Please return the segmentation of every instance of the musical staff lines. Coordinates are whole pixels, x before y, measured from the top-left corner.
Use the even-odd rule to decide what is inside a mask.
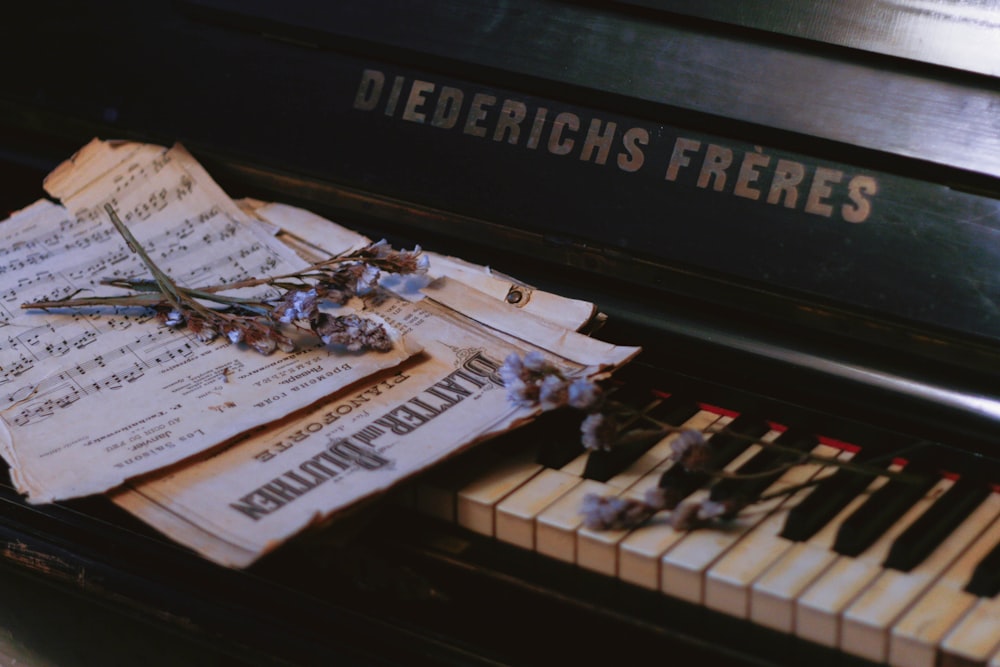
[[[13,424],[24,427],[52,416],[60,409],[68,408],[87,395],[125,388],[144,376],[147,370],[194,357],[201,345],[195,339],[164,327],[135,338],[133,343],[102,353],[52,375],[35,384],[22,386],[0,398],[0,405],[7,409],[25,402],[8,417]],[[0,378],[4,378],[0,385],[17,377],[18,373],[5,370]]]

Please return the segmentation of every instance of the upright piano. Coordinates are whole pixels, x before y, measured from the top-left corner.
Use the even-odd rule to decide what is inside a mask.
[[[428,473],[350,524],[309,531],[245,571],[222,569],[173,544],[100,497],[43,506],[27,506],[7,482],[0,491],[0,551],[4,565],[201,641],[248,664],[626,664],[636,661],[747,665],[1000,665],[1000,561],[996,487],[1000,478],[1000,10],[986,0],[851,0],[837,3],[703,0],[373,0],[351,3],[196,0],[80,3],[34,0],[3,21],[0,123],[3,204],[9,212],[35,200],[44,174],[94,136],[186,145],[231,194],[292,203],[407,247],[414,243],[494,267],[544,289],[592,300],[609,319],[594,335],[645,350],[621,375],[622,392],[690,419],[726,420],[732,430],[760,424],[863,456],[919,467],[931,484],[908,499],[862,484],[851,494],[820,486],[801,495],[812,530],[794,536],[766,517],[749,529],[701,530],[675,537],[664,525],[603,532],[581,527],[572,496],[630,474],[626,468],[587,474],[579,451],[559,452],[560,424],[545,419],[504,440]],[[542,473],[579,476],[555,492],[531,479],[496,481],[527,444]],[[823,507],[839,496],[847,509]]]

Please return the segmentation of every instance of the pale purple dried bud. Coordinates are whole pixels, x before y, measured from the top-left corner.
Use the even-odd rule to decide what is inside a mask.
[[[393,273],[406,275],[426,272],[429,267],[429,259],[422,252],[421,248],[418,244],[412,251],[401,250],[396,252],[387,246],[378,248],[379,252],[375,259],[382,260],[385,269]]]
[[[668,498],[667,494],[663,488],[657,486],[646,490],[645,499],[646,504],[657,509],[669,509],[668,504]]]
[[[609,450],[613,446],[617,432],[617,425],[614,419],[609,417],[602,413],[594,413],[588,415],[581,424],[581,442],[585,449],[594,450]]]
[[[533,351],[528,353],[524,356],[523,363],[524,368],[533,373],[541,373],[552,369],[541,352]]]
[[[244,340],[244,332],[242,328],[238,327],[232,327],[226,331],[226,335],[230,342],[234,344],[238,343]]]
[[[671,459],[677,462],[689,471],[705,471],[711,463],[711,448],[701,432],[691,429],[686,429],[679,432],[671,443]]]
[[[209,342],[213,340],[219,335],[215,323],[211,323],[197,316],[188,317],[188,328],[196,337],[200,342]]]
[[[244,331],[244,339],[247,344],[258,352],[264,355],[269,355],[277,349],[277,343],[274,332],[264,327],[259,326],[255,327],[247,327]]]
[[[516,381],[522,381],[526,379],[524,374],[525,370],[520,356],[516,353],[512,353],[507,356],[505,360],[498,370],[499,375],[506,386]]]
[[[586,410],[594,409],[600,406],[603,400],[603,392],[597,384],[590,380],[583,378],[572,381],[568,387],[567,400],[568,404],[574,408]]]
[[[289,290],[275,306],[274,312],[278,320],[284,323],[289,323],[303,319],[309,319],[315,313],[318,306],[318,294],[315,288],[308,290]]]
[[[361,253],[364,257],[366,255],[374,259],[384,259],[390,256],[393,251],[393,249],[384,238],[371,244],[362,250]]]
[[[698,519],[705,521],[724,516],[730,511],[731,505],[723,501],[715,501],[710,499],[702,501],[699,507],[697,515]]]
[[[529,382],[531,375],[524,366],[521,357],[516,353],[510,353],[498,371],[506,389],[509,402],[525,407],[532,407],[537,403],[539,396],[539,386],[533,382]]]
[[[740,494],[733,497],[720,499],[709,499],[703,502],[703,506],[701,514],[704,519],[730,519],[736,516],[748,503],[748,499]]]
[[[196,331],[194,332],[197,339],[201,342],[210,342],[216,339],[220,333],[210,325],[205,324]]]
[[[356,294],[360,296],[366,294],[374,289],[377,285],[381,273],[376,267],[369,265],[363,265],[362,270],[356,281],[355,290]]]
[[[669,523],[678,531],[684,531],[691,530],[698,527],[704,523],[699,517],[700,503],[684,502],[677,506],[670,515]]]
[[[163,321],[166,326],[174,327],[184,325],[185,319],[182,313],[176,309],[172,309],[163,316]]]
[[[588,528],[595,530],[626,529],[635,527],[646,521],[656,510],[640,500],[615,496],[601,496],[592,493],[585,496],[581,505],[580,513],[583,517],[583,524]]]
[[[538,390],[538,396],[541,408],[544,410],[552,410],[566,405],[567,397],[567,384],[561,377],[554,375],[548,375],[540,382]]]
[[[324,300],[339,305],[344,305],[353,295],[351,291],[343,287],[326,282],[321,282],[316,284],[317,300]]]
[[[283,352],[290,353],[295,351],[295,344],[290,338],[281,334],[275,333],[274,338],[278,349]]]
[[[272,338],[268,336],[255,336],[247,341],[250,346],[254,348],[257,352],[266,356],[274,352],[277,347],[276,341]]]
[[[539,389],[537,385],[533,384],[527,384],[519,378],[514,378],[505,382],[508,399],[511,403],[524,407],[533,407],[538,403],[539,395]]]
[[[326,313],[319,313],[311,321],[312,328],[325,344],[337,344],[342,345],[351,351],[369,350],[386,351],[392,349],[392,341],[385,329],[380,323],[352,314],[334,317]]]
[[[425,273],[429,270],[430,262],[429,258],[426,255],[420,254],[416,257],[416,264],[411,273]],[[413,253],[419,253],[421,250],[419,245],[414,247]]]

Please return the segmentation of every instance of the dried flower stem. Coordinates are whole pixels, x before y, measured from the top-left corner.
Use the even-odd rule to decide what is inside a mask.
[[[104,207],[116,229],[131,250],[137,254],[150,272],[152,279],[105,279],[102,284],[133,290],[129,295],[80,297],[78,292],[64,299],[23,304],[21,308],[106,307],[143,307],[155,309],[165,325],[174,327],[184,325],[205,342],[223,334],[233,343],[245,342],[261,353],[268,354],[276,349],[290,351],[295,348],[292,340],[280,332],[280,324],[306,320],[313,332],[325,343],[341,345],[350,351],[367,350],[387,351],[394,343],[381,323],[355,314],[333,315],[318,309],[322,301],[344,306],[352,297],[365,295],[375,288],[382,271],[400,274],[426,273],[428,263],[418,247],[411,252],[393,250],[383,241],[315,263],[294,273],[256,278],[195,289],[179,286],[157,266],[108,204]],[[277,297],[243,298],[227,294],[231,291],[265,284],[280,291]],[[216,303],[226,308],[210,308],[202,302]]]
[[[710,471],[713,477],[739,479],[751,479],[767,477],[801,464],[812,463],[819,463],[825,466],[847,469],[859,474],[869,475],[873,477],[883,476],[892,479],[917,482],[919,478],[903,471],[896,471],[874,465],[878,461],[890,457],[894,458],[902,455],[902,451],[893,452],[882,457],[872,459],[863,465],[846,460],[818,455],[783,446],[767,440],[757,438],[722,427],[718,429],[707,429],[701,433],[707,437],[719,434],[745,440],[750,444],[756,445],[775,451],[795,456],[796,460],[784,463],[768,470],[752,473],[737,473],[720,470]],[[674,426],[646,417],[651,421],[656,422],[665,436],[690,430],[683,427]]]
[[[108,214],[112,223],[123,238],[131,251],[137,254],[153,276],[163,297],[176,308],[181,309],[181,300],[176,283],[163,272],[159,268],[148,255],[145,250],[119,218],[111,204],[105,204],[104,209]]]

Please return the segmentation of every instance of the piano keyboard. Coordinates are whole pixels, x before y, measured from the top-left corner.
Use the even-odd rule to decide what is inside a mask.
[[[890,471],[909,474],[908,480],[872,476],[812,463],[792,466],[756,485],[770,499],[748,506],[733,520],[687,532],[673,529],[664,510],[639,527],[627,530],[596,530],[584,526],[580,509],[587,494],[640,499],[672,470],[671,443],[677,434],[622,452],[591,454],[579,447],[576,428],[581,417],[568,412],[545,415],[532,433],[519,431],[502,447],[484,447],[419,479],[411,500],[419,512],[455,523],[471,531],[538,554],[875,662],[907,667],[978,665],[1000,667],[1000,567],[1000,496],[972,465],[958,474],[941,474],[935,447],[911,449],[894,462],[873,444],[856,448],[799,434],[760,420],[672,397],[646,406],[656,418],[709,434],[707,438],[724,439],[732,454],[724,470],[745,472],[773,464],[773,455],[763,444],[773,441],[840,461],[887,465]],[[711,495],[711,483],[692,488],[686,500],[695,503]]]

